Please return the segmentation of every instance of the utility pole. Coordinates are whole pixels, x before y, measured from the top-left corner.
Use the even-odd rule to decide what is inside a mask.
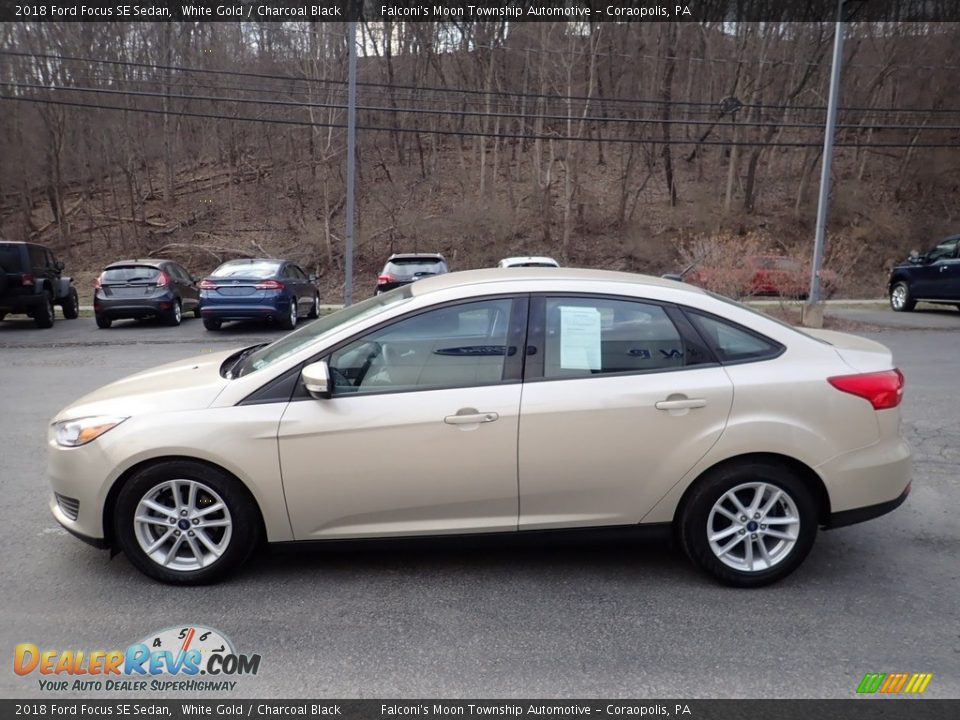
[[[348,22],[348,94],[347,117],[347,169],[345,210],[346,214],[345,241],[345,263],[344,306],[352,305],[353,285],[353,265],[355,182],[356,144],[356,84],[357,64],[356,31],[357,20],[353,19]]]
[[[826,231],[831,172],[836,123],[845,27],[844,18],[844,7],[846,0],[838,0],[838,12],[836,24],[826,122],[816,225],[814,255],[812,264],[810,286],[807,302],[804,308],[803,321],[806,326],[822,327],[823,316],[820,277]]]

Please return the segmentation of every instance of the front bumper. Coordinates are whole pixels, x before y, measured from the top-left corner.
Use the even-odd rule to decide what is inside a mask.
[[[104,526],[104,510],[109,483],[103,469],[113,467],[113,461],[104,452],[100,443],[95,442],[75,448],[65,448],[58,445],[52,437],[48,437],[47,476],[53,492],[49,504],[51,512],[58,523],[72,534],[89,543],[102,547],[108,544]],[[57,498],[57,493],[70,501],[70,515],[66,513]]]

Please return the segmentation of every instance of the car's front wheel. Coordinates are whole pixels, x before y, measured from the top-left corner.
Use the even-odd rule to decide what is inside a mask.
[[[758,587],[776,582],[793,572],[803,561],[813,545],[818,525],[817,508],[812,493],[802,478],[785,465],[763,461],[753,461],[721,467],[700,479],[683,506],[678,523],[678,533],[685,552],[696,565],[725,584],[738,587]]]
[[[260,525],[253,498],[241,484],[222,470],[195,461],[175,460],[152,466],[138,472],[127,481],[118,495],[114,516],[114,532],[118,545],[135,567],[148,576],[169,584],[194,585],[215,582],[235,570],[249,557],[260,536]]]
[[[890,296],[890,305],[892,309],[897,312],[909,312],[914,310],[916,302],[912,297],[908,284],[903,281],[899,281],[891,287]]]
[[[319,317],[319,312],[320,300],[319,295],[315,295],[311,308],[307,317],[310,319],[315,319]]]

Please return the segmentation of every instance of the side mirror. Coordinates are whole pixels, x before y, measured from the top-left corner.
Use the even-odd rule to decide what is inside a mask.
[[[65,266],[63,262],[57,259],[54,263],[54,267],[58,272],[62,272],[65,268]]]
[[[301,376],[308,392],[316,399],[329,399],[331,395],[329,365],[324,359],[306,366],[301,372]]]

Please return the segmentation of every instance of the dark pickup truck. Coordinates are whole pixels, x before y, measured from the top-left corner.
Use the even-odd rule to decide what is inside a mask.
[[[52,328],[55,319],[54,306],[60,304],[65,319],[76,319],[79,314],[78,294],[71,278],[62,275],[64,266],[47,247],[39,244],[4,240],[0,239],[0,322],[9,314],[25,314],[33,318],[38,328]]]

